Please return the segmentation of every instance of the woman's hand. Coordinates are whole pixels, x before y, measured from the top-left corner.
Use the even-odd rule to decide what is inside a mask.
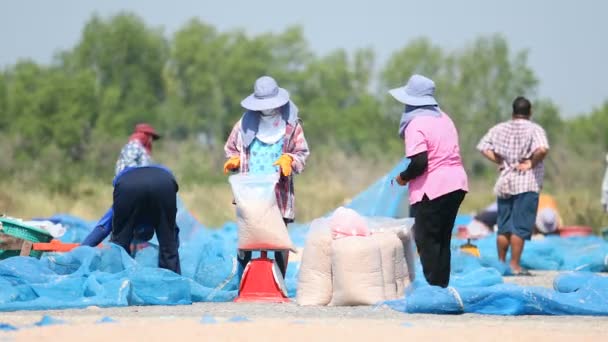
[[[286,154],[284,154],[272,165],[275,166],[279,166],[282,172],[282,176],[289,177],[292,173],[292,165],[293,159],[290,155]]]
[[[227,174],[228,174],[229,171],[232,171],[238,169],[240,166],[240,157],[236,156],[233,156],[226,161],[224,165],[224,173]]]
[[[404,186],[408,184],[409,183],[400,176],[402,175],[397,175],[394,180],[401,186]]]

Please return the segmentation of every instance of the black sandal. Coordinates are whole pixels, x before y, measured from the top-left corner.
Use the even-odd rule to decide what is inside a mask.
[[[514,276],[533,276],[533,275],[530,271],[526,269],[523,269],[516,273],[514,273]]]

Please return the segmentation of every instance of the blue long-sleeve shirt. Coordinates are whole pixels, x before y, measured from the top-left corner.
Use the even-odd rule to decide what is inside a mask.
[[[112,231],[113,211],[113,205],[108,210],[97,223],[94,228],[91,232],[83,241],[81,245],[91,246],[92,247],[96,246],[102,242]],[[167,168],[161,165],[147,165],[149,166],[130,167],[124,168],[121,172],[117,174],[113,180],[112,184],[115,187],[119,179],[126,173],[130,171],[138,168],[147,167],[152,167],[162,169],[164,170],[173,176],[172,172]]]

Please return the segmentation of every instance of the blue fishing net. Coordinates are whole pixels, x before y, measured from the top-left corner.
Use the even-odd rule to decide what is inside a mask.
[[[80,247],[68,253],[47,253],[40,259],[25,257],[15,257],[0,261],[0,311],[75,308],[94,306],[103,307],[137,305],[175,305],[209,301],[232,301],[237,294],[241,270],[236,259],[237,228],[235,223],[228,223],[217,229],[206,228],[192,215],[178,197],[177,221],[180,228],[180,252],[182,275],[158,268],[158,246],[155,239],[132,258],[121,248],[105,242],[105,248]],[[556,290],[521,287],[502,283],[502,276],[509,273],[508,267],[497,261],[494,236],[476,242],[481,250],[481,259],[455,252],[464,241],[453,240],[454,256],[452,262],[451,290],[441,289],[430,286],[425,282],[418,263],[416,280],[408,290],[405,300],[389,302],[389,307],[406,312],[451,313],[473,312],[493,314],[605,314],[608,307],[606,279],[590,273],[569,273],[556,278]],[[536,269],[606,271],[607,242],[595,237],[563,239],[556,237],[550,237],[540,241],[532,241],[526,244],[522,262],[525,267]],[[405,159],[383,177],[353,199],[347,206],[366,216],[402,217],[407,214],[407,188],[397,186],[390,181],[408,164]],[[67,226],[67,233],[60,238],[64,242],[81,242],[94,226],[94,222],[59,213],[48,220]],[[290,224],[290,236],[295,246],[302,247],[305,243],[309,224]],[[289,296],[295,296],[299,263],[290,262],[285,282]],[[467,224],[470,216],[460,215],[455,225]]]
[[[563,238],[558,236],[548,236],[542,239],[526,242],[521,262],[523,267],[534,270],[586,271],[597,272],[608,272],[608,243],[600,237],[592,236]],[[496,235],[491,235],[485,238],[472,242],[480,249],[482,264],[502,270],[505,275],[509,274],[509,270],[497,262],[498,257],[496,247]],[[466,241],[453,238],[451,246],[455,249]]]
[[[456,270],[452,270],[450,285],[447,289],[429,285],[423,280],[417,279],[408,289],[404,299],[389,301],[384,304],[398,311],[409,313],[451,314],[473,313],[495,315],[583,315],[608,316],[608,277],[588,272],[567,272],[555,278],[554,289],[539,287],[528,287],[503,283],[498,270],[484,267],[478,259],[462,254],[455,254],[451,266],[458,265]]]

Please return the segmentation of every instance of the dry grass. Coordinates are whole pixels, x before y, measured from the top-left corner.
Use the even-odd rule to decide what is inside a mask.
[[[367,160],[342,154],[336,154],[329,158],[315,156],[310,160],[308,169],[296,178],[296,184],[298,220],[304,222],[312,220],[343,204],[370,185],[393,166],[393,161]],[[99,218],[111,204],[112,189],[110,184],[100,182],[88,181],[78,185],[71,195],[52,193],[42,187],[27,187],[21,184],[4,182],[0,186],[0,213],[26,218],[50,216],[56,213],[67,213],[91,220]],[[234,218],[231,190],[224,176],[219,173],[210,175],[208,183],[188,179],[180,185],[180,195],[193,215],[203,224],[214,227]],[[578,224],[591,226],[597,230],[608,225],[608,215],[605,215],[600,207],[596,187],[580,185],[576,188],[555,182],[549,182],[547,192],[553,194],[558,201],[564,222],[569,225]],[[492,180],[473,180],[470,185],[470,191],[461,208],[461,213],[472,213],[486,206],[494,200],[491,190],[493,185]],[[176,173],[180,175],[179,166],[174,166]],[[213,168],[209,164],[205,166],[209,170]]]
[[[338,154],[331,159],[323,160],[311,160],[310,166],[303,174],[296,177],[297,208],[299,221],[309,221],[346,202],[369,185],[393,166],[391,162],[375,163]],[[53,193],[41,187],[29,187],[16,183],[4,183],[0,185],[0,211],[12,216],[27,218],[48,216],[58,213],[67,213],[91,220],[99,218],[111,204],[112,196],[111,184],[89,181],[78,185],[70,195]],[[192,214],[202,223],[209,226],[218,226],[235,218],[230,187],[226,181],[215,182],[221,175],[212,175],[214,183],[188,182],[180,184],[180,196]]]

